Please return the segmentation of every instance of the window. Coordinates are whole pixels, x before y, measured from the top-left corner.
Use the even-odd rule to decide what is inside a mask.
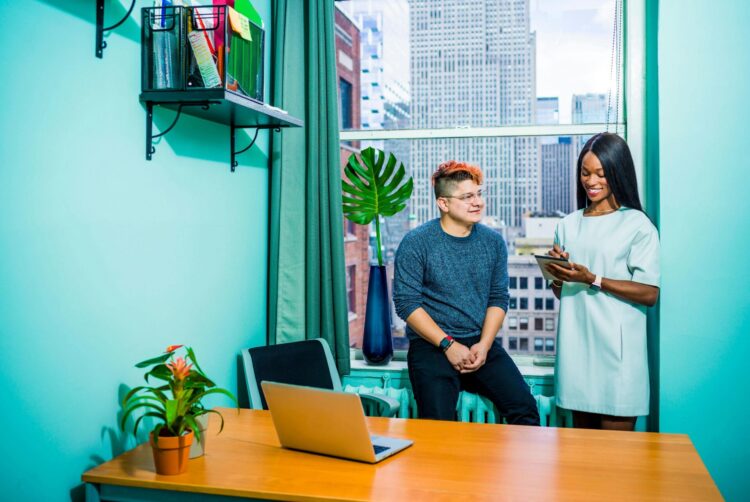
[[[555,339],[553,338],[546,338],[545,341],[545,351],[548,352],[554,352],[555,348]]]
[[[529,328],[529,321],[528,317],[521,317],[519,320],[519,328],[522,330],[528,330]]]
[[[534,329],[537,331],[542,331],[543,329],[544,323],[544,319],[542,318],[534,318]]]
[[[523,337],[525,338],[520,338],[520,351],[528,351],[528,338],[527,338]]]
[[[554,324],[554,319],[550,318],[546,318],[548,319],[545,319],[545,330],[548,331],[552,331],[556,328],[554,328],[555,322]]]
[[[509,350],[518,350],[518,338],[516,337],[509,337],[508,340],[508,346]]]
[[[345,219],[345,238],[352,239],[352,238],[356,238],[357,230],[357,224],[351,221],[352,220]]]
[[[340,102],[340,121],[341,119],[340,125],[341,129],[351,129],[352,127],[353,116],[352,112],[353,106],[352,97],[352,84],[341,78],[339,80]]]
[[[534,350],[540,352],[544,350],[544,340],[543,338],[535,337],[534,340]]]
[[[356,265],[347,266],[346,283],[347,292],[348,308],[349,313],[350,317],[356,314]]]
[[[509,318],[508,316],[508,329],[511,330],[516,330],[518,327],[518,318],[514,316],[510,316]]]
[[[511,296],[509,300],[509,309],[517,309],[517,298],[512,296]]]
[[[541,298],[535,298],[534,301],[534,309],[538,311],[541,310],[543,310],[543,306],[544,300]]]
[[[340,0],[334,6],[346,15],[337,17],[337,23],[352,22],[343,31],[359,34],[360,58],[353,63],[359,71],[351,91],[354,101],[353,131],[344,126],[342,115],[341,158],[343,167],[350,153],[372,146],[394,154],[414,179],[414,192],[404,211],[385,220],[381,227],[388,274],[392,278],[394,253],[406,232],[438,216],[429,178],[437,165],[452,157],[481,166],[489,189],[483,222],[503,235],[508,245],[510,290],[530,290],[529,276],[536,291],[550,288],[528,265],[512,270],[514,257],[531,253],[521,248],[550,239],[555,226],[537,228],[531,224],[537,216],[572,212],[576,206],[571,170],[583,143],[609,120],[610,130],[627,131],[627,138],[637,158],[641,134],[639,123],[627,124],[624,100],[617,101],[615,75],[629,74],[624,67],[610,68],[614,13],[611,0],[535,0],[531,2],[499,2],[487,0],[483,23],[472,25],[474,14],[459,0],[437,2]],[[373,227],[357,236],[370,250],[363,253],[348,241],[346,263],[358,263],[360,276],[372,253]],[[529,311],[528,298],[511,297],[509,309]],[[556,319],[557,303],[545,299],[544,313]],[[404,322],[394,316],[394,338],[404,336]],[[358,281],[360,304],[366,295],[366,281]],[[626,109],[643,109],[639,96]],[[630,31],[644,23],[624,22]],[[636,166],[644,165],[643,159],[635,158]],[[631,90],[638,86],[621,86]]]

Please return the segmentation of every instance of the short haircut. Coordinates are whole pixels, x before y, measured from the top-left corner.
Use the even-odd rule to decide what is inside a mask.
[[[451,195],[458,183],[467,180],[473,180],[477,185],[481,185],[483,180],[483,174],[479,167],[463,162],[459,162],[454,160],[450,160],[440,164],[432,176],[432,182],[434,189],[435,197],[437,198]]]

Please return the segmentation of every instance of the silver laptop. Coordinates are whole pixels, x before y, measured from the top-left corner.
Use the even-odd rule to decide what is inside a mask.
[[[412,445],[413,441],[380,436],[371,436],[368,431],[360,398],[357,394],[264,381],[261,384],[273,421],[280,442],[282,447],[372,463],[376,463]]]

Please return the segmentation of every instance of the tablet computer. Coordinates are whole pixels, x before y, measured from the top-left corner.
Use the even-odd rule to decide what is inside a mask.
[[[553,280],[559,280],[547,271],[546,266],[551,263],[553,263],[563,267],[570,268],[570,264],[569,260],[561,258],[555,258],[551,256],[547,255],[534,255],[539,266],[545,279],[552,281]]]

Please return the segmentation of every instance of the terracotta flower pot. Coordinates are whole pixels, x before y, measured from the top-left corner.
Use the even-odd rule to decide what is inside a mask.
[[[186,471],[188,463],[190,449],[194,436],[192,429],[190,432],[179,437],[169,436],[159,436],[157,445],[154,441],[153,433],[150,434],[150,442],[152,449],[154,462],[157,474],[170,475],[180,474]]]

